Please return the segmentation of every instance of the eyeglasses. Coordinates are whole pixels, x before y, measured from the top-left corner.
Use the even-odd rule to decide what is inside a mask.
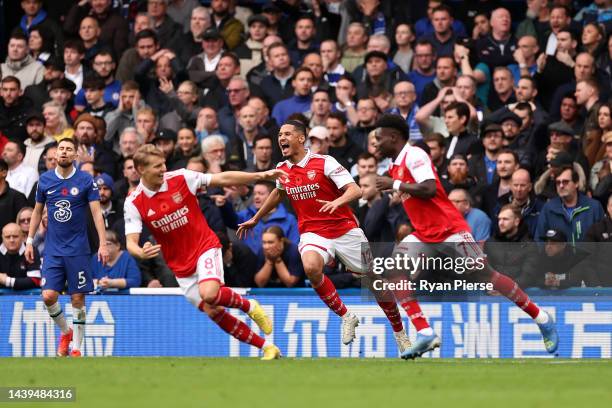
[[[237,93],[242,91],[246,89],[244,88],[237,88],[235,89],[227,89],[226,91],[228,94],[233,93]]]
[[[18,222],[20,224],[30,223],[31,219],[32,218],[22,218],[24,219],[19,219]]]
[[[555,184],[558,186],[565,186],[569,184],[572,180],[564,179],[559,179],[555,181]]]

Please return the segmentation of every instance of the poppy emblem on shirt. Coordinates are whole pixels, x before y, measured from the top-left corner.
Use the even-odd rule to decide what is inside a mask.
[[[71,195],[76,196],[79,194],[79,189],[77,187],[73,187],[70,191]]]
[[[183,200],[183,198],[179,191],[171,196],[173,200],[176,204],[180,204]]]
[[[163,212],[168,211],[169,207],[168,204],[164,203],[163,202],[160,206],[161,211]]]
[[[316,171],[314,170],[310,170],[307,172],[307,176],[310,180],[314,180],[314,179],[316,176]]]
[[[68,194],[68,190],[67,188],[63,188],[61,191],[61,195],[63,196],[67,196]]]
[[[295,179],[295,183],[296,185],[300,185],[303,184],[303,180],[301,176],[296,176]]]

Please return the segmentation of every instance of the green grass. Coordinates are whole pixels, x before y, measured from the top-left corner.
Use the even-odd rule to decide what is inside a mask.
[[[518,408],[537,407],[609,407],[612,400],[612,362],[608,360],[489,360],[446,359],[408,361],[384,359],[285,359],[266,363],[253,359],[157,358],[117,358],[47,359],[0,359],[0,386],[76,386],[77,403],[36,404],[36,406],[99,407],[145,407],[184,408],[189,407],[242,408],[302,407],[317,408],[362,407],[382,408],[409,407],[506,407]]]

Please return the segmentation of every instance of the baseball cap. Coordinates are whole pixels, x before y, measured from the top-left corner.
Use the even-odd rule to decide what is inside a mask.
[[[256,14],[251,16],[248,18],[247,24],[249,27],[254,23],[258,22],[265,25],[267,27],[269,27],[269,21],[264,15],[260,14]]]
[[[548,229],[543,236],[540,237],[541,240],[546,241],[563,242],[567,242],[567,238],[565,234],[561,231],[557,229]]]
[[[553,167],[559,167],[572,166],[573,164],[573,160],[571,156],[568,152],[562,151],[561,151],[550,161],[550,165]]]
[[[514,122],[520,127],[522,124],[522,119],[517,115],[513,112],[509,110],[506,110],[500,117],[498,121],[496,123],[501,124],[509,120],[513,121]]]
[[[105,186],[112,190],[114,186],[114,182],[112,178],[109,174],[105,173],[101,173],[100,175],[96,176],[94,180],[98,186],[98,187],[103,186]]]
[[[364,62],[366,63],[372,58],[378,58],[383,59],[386,63],[387,59],[387,55],[384,53],[380,51],[370,51],[365,55]]]
[[[215,40],[222,39],[222,37],[219,31],[215,28],[208,28],[208,29],[204,31],[202,38],[205,40]]]
[[[548,127],[548,132],[554,132],[552,131],[562,134],[571,136],[575,135],[573,130],[569,125],[562,121],[558,121],[558,122],[551,123]]]
[[[327,128],[323,126],[314,126],[310,131],[308,135],[308,138],[316,138],[320,140],[327,140],[329,137],[329,132]]]
[[[59,89],[64,89],[72,93],[74,93],[76,86],[71,80],[64,78],[60,78],[62,79],[57,79],[53,80],[49,86],[48,91],[51,92],[52,90]]]
[[[34,110],[33,110],[29,112],[28,113],[25,119],[25,123],[27,124],[30,120],[35,119],[36,119],[43,123],[44,125],[46,122],[46,121],[42,113]]]
[[[159,140],[171,140],[175,142],[177,141],[177,133],[170,129],[162,129],[157,132],[155,137],[152,142],[153,143],[154,143]]]
[[[489,123],[485,125],[483,129],[482,134],[483,137],[487,135],[488,133],[497,132],[502,132],[502,129],[500,125],[495,123]]]

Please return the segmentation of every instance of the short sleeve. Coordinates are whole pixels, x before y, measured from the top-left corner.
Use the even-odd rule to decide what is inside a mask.
[[[326,156],[325,159],[324,172],[325,176],[329,177],[335,184],[339,189],[351,183],[355,182],[348,171],[334,158],[330,156]]]
[[[416,183],[420,183],[429,180],[435,180],[436,178],[432,166],[431,160],[428,154],[423,150],[417,147],[413,147],[407,152],[405,160],[405,165],[412,175]]]
[[[37,203],[45,204],[47,200],[46,193],[46,189],[42,183],[42,179],[38,184],[36,190],[35,199]]]
[[[192,194],[196,195],[201,188],[209,185],[212,179],[212,175],[193,171],[185,169],[181,170],[189,189]]]
[[[87,180],[87,193],[88,201],[90,202],[95,201],[99,201],[100,200],[99,193],[99,189],[96,182],[95,182],[91,176]]]
[[[142,219],[140,213],[131,200],[126,200],[124,206],[125,235],[143,232],[142,231]]]
[[[276,188],[283,191],[285,190],[283,185],[282,184],[280,180],[280,178],[279,178],[275,180]],[[279,169],[282,165],[285,162],[282,162],[277,164],[276,169]]]

